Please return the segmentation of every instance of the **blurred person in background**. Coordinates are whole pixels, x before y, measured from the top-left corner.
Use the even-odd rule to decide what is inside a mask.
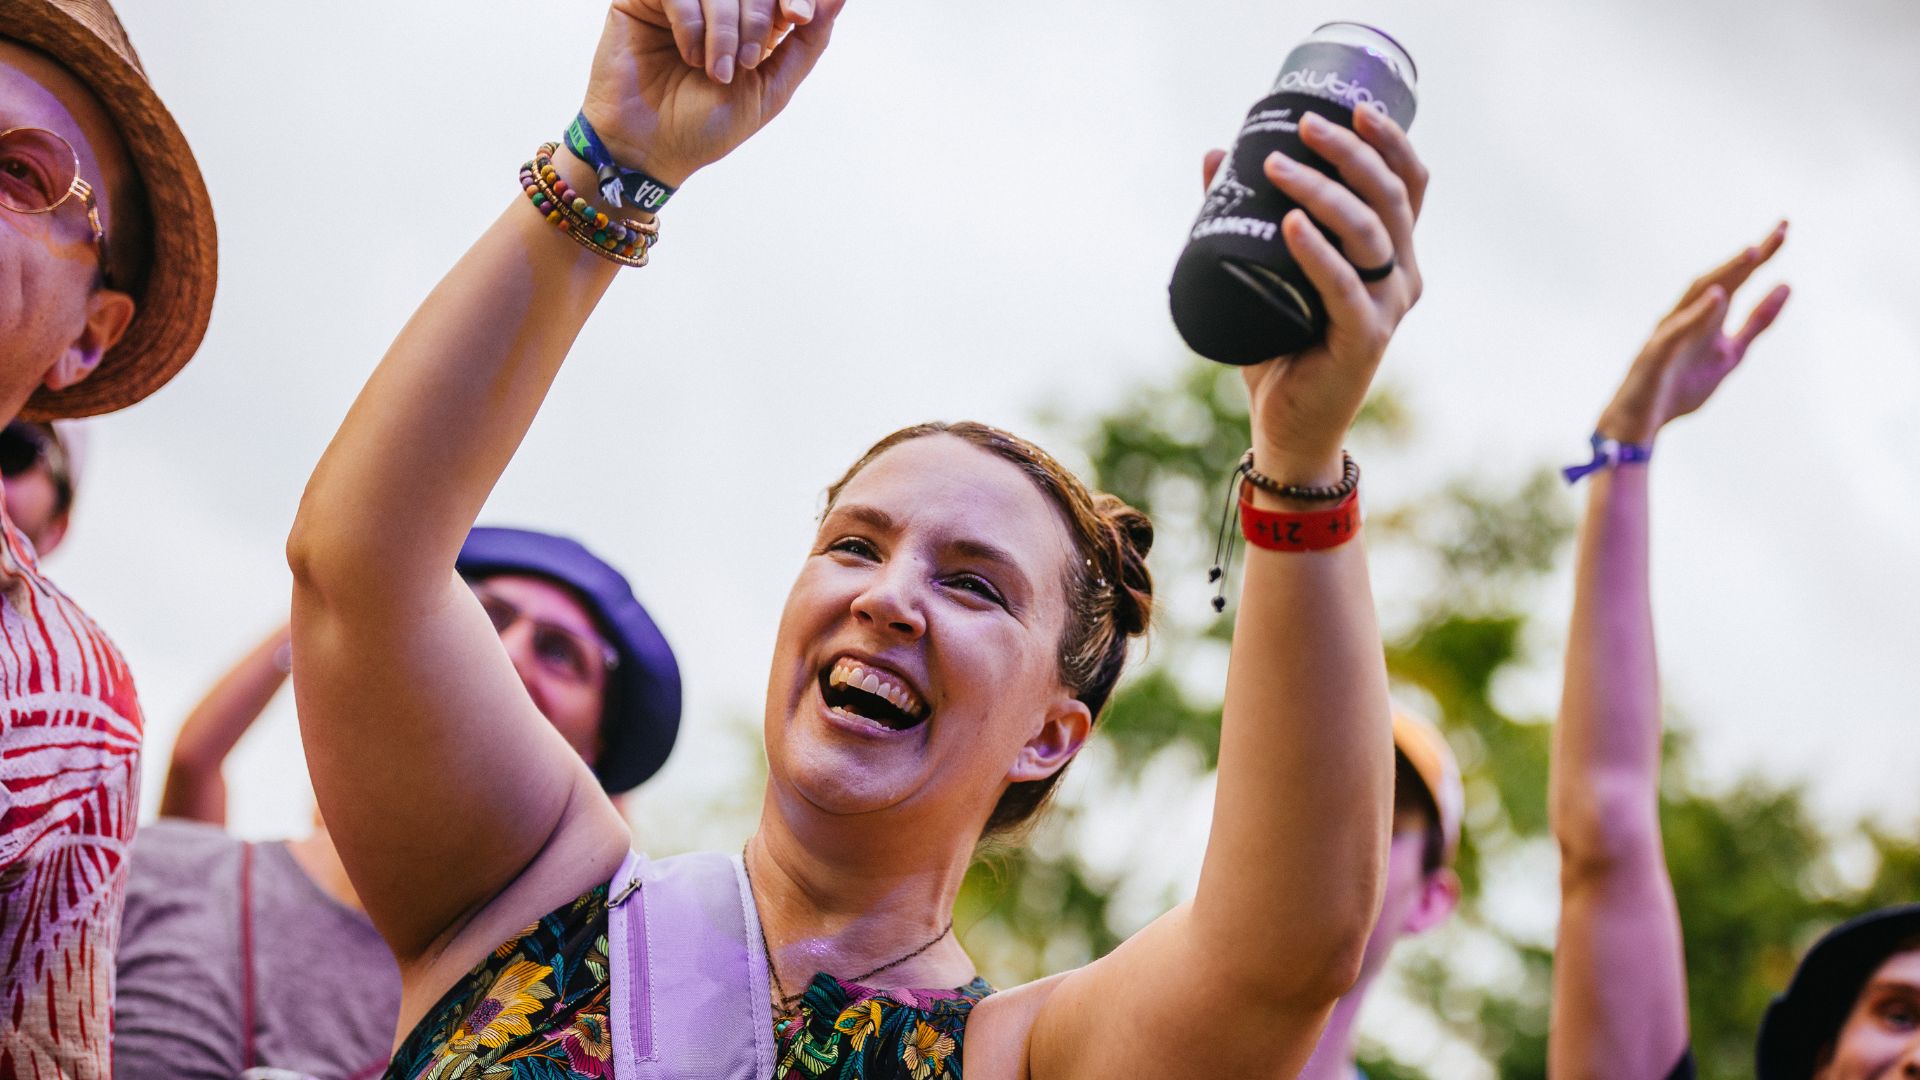
[[[577,759],[516,693],[479,607],[453,574],[460,542],[534,419],[562,364],[619,364],[644,386],[661,365],[704,361],[648,348],[566,355],[622,265],[642,265],[656,227],[645,210],[604,196],[579,121],[598,129],[613,190],[671,190],[734,149],[784,108],[828,45],[838,1],[619,0],[609,12],[568,149],[545,143],[519,171],[521,192],[428,296],[372,375],[313,474],[292,532],[294,683],[314,787],[340,853],[403,970],[402,1042],[389,1076],[733,1076],[876,1080],[1293,1075],[1304,1066],[1337,999],[1353,987],[1380,902],[1393,813],[1391,707],[1357,511],[1358,474],[1341,449],[1392,335],[1422,289],[1413,236],[1427,174],[1399,127],[1364,106],[1347,126],[1303,121],[1302,137],[1351,187],[1273,156],[1267,178],[1304,204],[1282,227],[1332,313],[1324,341],[1244,370],[1255,476],[1242,491],[1246,551],[1225,690],[1217,799],[1198,892],[1087,966],[995,993],[953,932],[953,902],[984,837],[1019,837],[1092,732],[1152,610],[1151,523],[1118,498],[1094,493],[1031,442],[978,423],[927,423],[884,436],[834,483],[763,659],[761,628],[740,625],[738,677],[764,681],[767,781],[759,820],[743,851],[647,859]],[[785,180],[737,210],[770,215],[768,259],[793,251],[781,232],[833,243],[792,216]],[[820,401],[790,403],[795,440],[859,422],[823,372]],[[746,298],[748,317],[786,319],[814,285],[797,262],[794,289]],[[749,461],[714,488],[717,497],[755,506],[767,477]],[[656,523],[695,552],[707,519],[666,506]],[[739,421],[735,401],[700,398],[718,430]],[[653,454],[652,468],[703,468],[679,455]],[[611,477],[612,497],[644,482]]]
[[[27,537],[39,559],[49,557],[66,537],[83,461],[86,435],[78,423],[15,420],[0,430],[0,479],[4,480],[5,519]]]
[[[1662,847],[1658,802],[1662,728],[1649,573],[1649,464],[1656,436],[1671,421],[1702,407],[1782,311],[1790,292],[1785,284],[1768,291],[1733,334],[1725,330],[1732,295],[1780,249],[1787,235],[1784,221],[1762,240],[1695,281],[1656,329],[1598,422],[1592,461],[1567,473],[1591,484],[1578,547],[1575,599],[1561,712],[1553,752],[1550,807],[1562,854],[1562,912],[1556,957],[1549,1065],[1556,1079],[1651,1080],[1692,1077],[1683,934]],[[1872,911],[1837,928],[1816,943],[1764,1016],[1756,1047],[1757,1080],[1884,1080],[1920,1078],[1920,904]]]
[[[1369,991],[1389,962],[1394,947],[1405,938],[1421,934],[1445,921],[1458,905],[1462,887],[1452,865],[1460,844],[1465,796],[1458,762],[1442,732],[1430,720],[1398,707],[1393,717],[1394,759],[1394,796],[1392,826],[1382,908],[1367,944],[1357,982],[1337,1003],[1300,1080],[1365,1080],[1366,1075],[1357,1064],[1354,1045],[1356,1024]]]
[[[1920,1075],[1920,903],[1887,907],[1857,917],[1827,933],[1804,956],[1786,990],[1775,998],[1764,1015],[1758,1039],[1756,1080],[1912,1080]]]
[[[0,423],[78,418],[132,406],[169,380],[193,356],[208,324],[217,273],[215,227],[204,184],[185,138],[151,87],[113,8],[103,0],[0,0]],[[0,1076],[102,1078],[111,1072],[113,961],[136,811],[143,717],[125,660],[103,631],[43,575],[27,525],[0,522],[0,883]],[[55,509],[31,497],[38,464],[6,476],[8,511]],[[58,543],[61,526],[51,519],[41,526],[46,548]]]
[[[1549,1063],[1556,1079],[1676,1080],[1693,1076],[1682,930],[1663,849],[1659,812],[1662,724],[1649,573],[1649,470],[1657,436],[1667,424],[1702,407],[1778,316],[1790,294],[1784,284],[1768,292],[1731,334],[1726,327],[1732,295],[1785,243],[1783,222],[1763,239],[1696,280],[1658,325],[1600,418],[1592,440],[1593,460],[1565,471],[1569,480],[1587,483],[1587,508],[1579,530],[1574,600],[1560,713],[1554,734],[1549,793],[1550,819],[1561,853],[1561,912],[1555,959]]]
[[[175,742],[158,821],[142,829],[135,841],[119,964],[116,1073],[129,1078],[370,1078],[385,1070],[400,1003],[400,973],[342,868],[322,820],[305,839],[257,843],[244,842],[225,832],[227,798],[222,763],[288,677],[290,643],[283,627],[253,648],[194,708]],[[613,797],[635,788],[663,765],[677,735],[681,696],[678,669],[669,646],[620,573],[573,540],[525,529],[472,529],[456,567],[483,605],[528,696],[597,777],[602,790]]]

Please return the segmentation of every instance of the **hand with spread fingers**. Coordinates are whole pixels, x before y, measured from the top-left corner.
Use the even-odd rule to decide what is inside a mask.
[[[1576,554],[1574,602],[1567,638],[1563,695],[1554,733],[1548,796],[1549,820],[1560,851],[1560,916],[1556,938],[1548,1075],[1623,1080],[1673,1080],[1694,1075],[1689,1048],[1687,975],[1682,927],[1661,833],[1662,706],[1651,592],[1651,456],[1602,454],[1597,444],[1594,462],[1566,471],[1588,487]],[[1600,419],[1597,436],[1646,449],[1667,422],[1700,408],[1743,358],[1748,348],[1779,317],[1790,291],[1782,284],[1757,303],[1736,333],[1725,331],[1730,297],[1783,245],[1784,221],[1762,240],[1696,280],[1658,325]]]
[[[824,50],[844,0],[615,0],[595,55],[583,111],[617,162],[676,187],[698,169],[726,155],[780,113]]]
[[[1774,287],[1755,305],[1739,330],[1730,334],[1725,327],[1732,295],[1784,245],[1788,225],[1782,220],[1758,245],[1750,246],[1695,281],[1655,330],[1599,421],[1598,433],[1627,443],[1650,444],[1659,430],[1672,420],[1697,410],[1740,363],[1752,342],[1772,325],[1789,298],[1790,288],[1784,284]]]
[[[1330,328],[1322,341],[1303,351],[1244,369],[1251,402],[1256,467],[1294,484],[1326,484],[1340,479],[1342,442],[1363,401],[1389,339],[1421,293],[1421,276],[1412,243],[1429,176],[1401,128],[1378,110],[1359,108],[1352,131],[1309,113],[1299,126],[1303,142],[1335,168],[1339,181],[1275,152],[1265,162],[1266,177],[1300,205],[1281,222],[1286,244],[1326,303]],[[1203,177],[1209,184],[1225,153],[1216,150],[1207,155]]]

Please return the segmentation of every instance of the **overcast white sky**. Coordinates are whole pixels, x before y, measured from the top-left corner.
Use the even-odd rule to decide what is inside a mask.
[[[1165,280],[1197,205],[1200,152],[1228,139],[1293,42],[1330,17],[1376,21],[1409,46],[1424,76],[1414,137],[1436,176],[1419,238],[1430,287],[1387,362],[1420,418],[1418,462],[1368,479],[1388,502],[1462,467],[1502,475],[1578,455],[1599,408],[1646,331],[1691,275],[1790,216],[1794,236],[1766,280],[1791,279],[1798,292],[1783,321],[1706,413],[1672,430],[1656,461],[1657,599],[1669,698],[1694,721],[1717,776],[1755,765],[1805,779],[1828,811],[1912,817],[1920,533],[1920,316],[1915,313],[1920,72],[1911,62],[1920,11],[1904,0],[1833,3],[1254,2],[953,5],[853,0],[827,58],[786,116],[744,150],[690,182],[670,210],[656,264],[617,283],[483,519],[574,533],[626,570],[678,649],[688,685],[688,734],[649,807],[750,772],[750,745],[722,733],[727,717],[757,716],[773,625],[825,484],[879,434],[924,417],[973,417],[1028,430],[1041,407],[1085,415],[1188,362],[1165,312]],[[204,686],[285,612],[284,536],[309,468],[388,341],[427,289],[516,192],[516,166],[573,115],[603,12],[598,4],[223,3],[212,0],[122,0],[122,18],[200,155],[221,222],[223,282],[211,332],[194,365],[151,402],[98,423],[74,536],[52,564],[59,579],[112,631],[133,662],[149,718],[148,808],[175,728]],[[236,759],[234,825],[252,836],[299,830],[309,810],[289,702],[283,699]],[[1546,679],[1514,688],[1522,707],[1549,712],[1556,687]]]

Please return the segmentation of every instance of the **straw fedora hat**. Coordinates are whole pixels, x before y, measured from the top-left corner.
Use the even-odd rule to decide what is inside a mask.
[[[126,334],[88,378],[62,391],[39,388],[19,415],[22,419],[41,420],[82,417],[116,410],[137,402],[163,385],[193,356],[209,322],[217,274],[215,225],[205,184],[183,134],[150,85],[124,29],[107,0],[0,0],[0,36],[27,45],[58,61],[91,89],[118,127],[146,195],[152,227],[149,261],[133,293],[138,308]]]

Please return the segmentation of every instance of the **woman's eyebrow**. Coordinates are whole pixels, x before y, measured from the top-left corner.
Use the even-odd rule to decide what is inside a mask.
[[[1007,589],[1031,596],[1032,585],[1017,559],[1005,549],[988,541],[967,537],[958,537],[945,542],[944,547],[952,553],[961,557],[991,564],[1004,579]],[[883,510],[866,504],[848,503],[834,506],[822,520],[822,529],[842,519],[850,519],[882,533],[892,533],[897,525],[895,518]]]
[[[842,504],[831,508],[823,520],[822,525],[843,517],[848,518],[882,532],[892,532],[895,527],[895,521],[893,517],[881,509],[863,504]]]
[[[951,540],[947,546],[954,553],[964,557],[992,564],[1011,579],[1009,587],[1025,593],[1030,592],[1031,587],[1026,575],[1015,558],[1005,550],[986,541],[963,537]]]

